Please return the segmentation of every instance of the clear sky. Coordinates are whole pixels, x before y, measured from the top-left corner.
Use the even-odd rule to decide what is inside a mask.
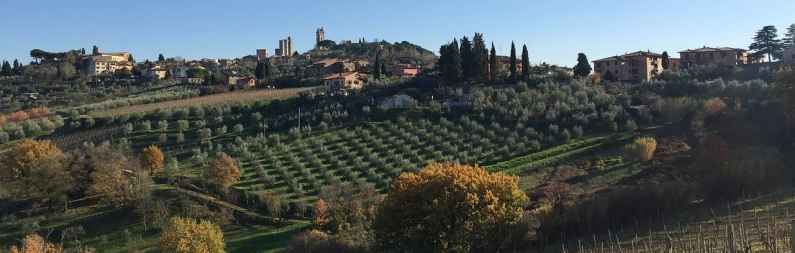
[[[488,43],[494,41],[499,54],[507,54],[511,40],[528,45],[532,62],[545,62],[570,66],[576,63],[576,53],[585,51],[590,60],[640,50],[677,52],[683,49],[706,46],[726,46],[747,48],[755,31],[765,25],[776,25],[782,33],[785,26],[795,22],[795,0],[667,0],[657,1],[635,0],[560,0],[550,1],[528,0],[501,0],[485,1],[463,0],[296,0],[284,1],[262,0],[141,0],[127,1],[105,0],[0,0],[0,59],[29,61],[29,51],[34,48],[55,51],[90,47],[96,44],[105,51],[130,51],[137,60],[156,58],[159,52],[169,57],[178,56],[186,58],[232,58],[252,54],[256,48],[267,48],[271,54],[281,38],[292,34],[296,50],[305,51],[314,46],[314,30],[325,25],[327,40],[383,39],[391,42],[406,40],[437,52],[439,46],[455,37],[483,32]]]

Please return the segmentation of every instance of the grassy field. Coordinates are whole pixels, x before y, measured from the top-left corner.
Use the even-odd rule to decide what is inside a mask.
[[[91,112],[90,116],[97,117],[105,117],[140,112],[145,112],[154,111],[158,109],[162,109],[181,108],[193,106],[219,105],[230,104],[237,104],[251,102],[266,99],[283,99],[297,96],[299,93],[316,88],[314,87],[305,87],[303,88],[297,88],[270,90],[240,91],[224,93],[179,100],[175,100],[156,103],[144,104],[130,106],[112,109]]]

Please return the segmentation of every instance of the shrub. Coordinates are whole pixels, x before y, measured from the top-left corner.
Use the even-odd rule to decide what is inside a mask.
[[[222,152],[217,154],[216,159],[211,162],[207,170],[207,177],[210,182],[225,189],[238,182],[240,178],[241,173],[235,161],[228,155]]]
[[[164,252],[185,253],[192,253],[196,252],[207,253],[221,253],[225,252],[223,234],[219,226],[207,221],[198,221],[188,218],[175,217],[171,218],[163,230],[160,240],[160,247]]]
[[[624,152],[627,159],[639,161],[647,161],[651,160],[656,149],[657,143],[655,139],[651,137],[636,138],[632,143],[625,145]]]
[[[142,151],[140,160],[142,168],[148,171],[153,174],[160,172],[164,167],[164,156],[162,152],[159,147],[152,145],[147,147]]]

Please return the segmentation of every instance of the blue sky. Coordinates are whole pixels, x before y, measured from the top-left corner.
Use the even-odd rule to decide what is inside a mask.
[[[327,39],[336,40],[364,38],[392,41],[409,41],[435,51],[444,43],[454,38],[483,31],[488,42],[494,41],[500,54],[507,54],[511,40],[528,45],[532,62],[545,62],[570,66],[576,63],[576,53],[585,52],[591,60],[637,50],[644,50],[676,52],[683,49],[706,46],[747,47],[755,31],[765,25],[776,25],[780,31],[795,21],[795,0],[724,0],[720,1],[686,0],[647,1],[641,0],[559,0],[555,1],[515,0],[478,1],[470,0],[336,0],[299,0],[283,1],[261,0],[192,1],[186,0],[85,1],[41,0],[0,0],[0,59],[19,59],[29,61],[29,51],[34,48],[56,51],[97,46],[106,51],[130,51],[138,61],[145,58],[154,59],[159,54],[189,58],[232,58],[255,53],[253,49],[265,47],[272,53],[280,38],[293,35],[295,49],[306,51],[314,45],[314,29],[325,25]]]

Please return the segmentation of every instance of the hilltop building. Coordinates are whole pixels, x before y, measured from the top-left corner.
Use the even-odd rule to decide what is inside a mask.
[[[324,41],[325,39],[325,34],[324,27],[321,27],[316,30],[316,46],[320,44],[320,42]]]
[[[683,68],[687,68],[691,66],[706,65],[713,64],[718,65],[731,66],[749,64],[749,58],[747,50],[743,49],[726,47],[714,48],[705,46],[697,49],[690,49],[679,52],[680,54],[681,64]]]
[[[267,49],[257,49],[256,51],[256,55],[257,61],[262,61],[266,59],[267,59],[268,55],[267,53]]]
[[[131,57],[130,58],[131,54],[127,52],[118,52],[114,53],[100,53],[89,57],[89,61],[88,74],[92,76],[101,75],[111,75],[121,70],[126,70],[131,72],[133,68],[133,62],[130,61]]]
[[[594,61],[594,72],[600,74],[602,78],[618,81],[631,82],[639,82],[648,81],[654,78],[663,71],[662,62],[662,55],[656,53],[639,51],[623,55],[610,57]]]
[[[366,81],[365,76],[357,72],[350,72],[346,73],[331,74],[323,78],[323,83],[333,91],[348,90],[352,90],[361,89]]]
[[[292,41],[291,36],[289,36],[285,39],[279,40],[279,47],[275,52],[276,56],[283,57],[290,57],[294,51],[292,45]]]

